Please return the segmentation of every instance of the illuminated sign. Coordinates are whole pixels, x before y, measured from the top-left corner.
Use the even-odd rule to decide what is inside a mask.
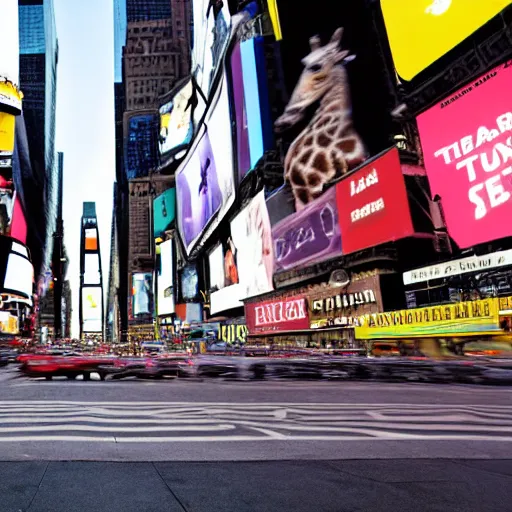
[[[355,335],[357,339],[379,339],[421,337],[466,336],[480,336],[496,334],[502,332],[498,321],[499,305],[499,299],[491,298],[481,300],[389,312],[366,315],[359,317],[360,326],[355,328]]]
[[[82,287],[82,319],[83,325],[82,330],[87,333],[91,332],[102,332],[102,318],[103,314],[102,295],[102,291],[101,287]]]
[[[98,249],[97,234],[97,230],[96,228],[92,228],[90,229],[86,229],[85,232],[85,250],[88,251],[97,251]]]
[[[512,235],[512,227],[504,220],[512,216],[512,150],[511,146],[512,126],[512,101],[510,95],[512,84],[512,60],[499,66],[420,115],[417,120],[427,173],[432,195],[440,197],[448,232],[461,249]]]
[[[381,5],[389,41],[396,69],[400,77],[405,80],[410,80],[455,47],[498,14],[510,4],[510,0],[496,0],[474,1],[468,4],[468,0],[381,0]]]

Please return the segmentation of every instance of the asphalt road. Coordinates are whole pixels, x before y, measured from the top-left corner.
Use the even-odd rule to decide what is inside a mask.
[[[18,378],[14,369],[0,369],[0,461],[0,512],[52,512],[81,510],[136,511],[314,511],[411,511],[512,511],[512,391],[508,388],[463,385],[332,382],[229,382],[220,380],[190,381],[46,381]]]

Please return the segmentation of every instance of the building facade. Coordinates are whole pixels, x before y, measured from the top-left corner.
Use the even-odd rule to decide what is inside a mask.
[[[20,54],[20,86],[24,95],[24,116],[34,179],[26,182],[24,193],[28,210],[27,217],[31,224],[28,234],[28,243],[33,256],[37,281],[41,283],[41,276],[49,271],[52,252],[52,238],[55,231],[57,212],[57,181],[58,167],[55,149],[55,125],[58,49],[53,0],[19,0]]]

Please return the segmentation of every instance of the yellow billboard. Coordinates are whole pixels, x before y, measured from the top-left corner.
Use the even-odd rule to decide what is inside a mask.
[[[15,133],[15,119],[14,115],[2,112],[0,112],[0,152],[4,151],[12,153],[14,151]]]
[[[499,325],[499,299],[492,298],[481,300],[395,311],[394,312],[365,315],[359,318],[359,326],[355,328],[355,338],[368,340],[377,339],[427,337],[454,337],[494,335],[503,333]]]
[[[13,83],[9,81],[0,81],[0,105],[4,105],[11,108],[15,109],[17,113],[21,113],[22,105],[22,101],[23,95]]]
[[[503,10],[510,4],[512,0],[381,0],[381,6],[396,70],[399,76],[404,80],[410,80],[455,47]]]

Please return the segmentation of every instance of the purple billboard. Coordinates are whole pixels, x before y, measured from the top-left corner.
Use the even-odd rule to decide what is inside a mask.
[[[203,231],[209,221],[219,209],[222,203],[222,197],[218,182],[215,162],[208,133],[205,131],[183,171],[177,175],[176,179],[181,216],[180,225],[185,246],[189,247]]]
[[[182,239],[188,256],[197,244],[207,239],[225,215],[235,200],[235,189],[231,118],[229,99],[225,76],[222,76],[219,93],[209,106],[203,127],[199,132],[188,154],[176,172],[177,222],[180,235]]]
[[[231,80],[233,103],[235,112],[236,124],[236,148],[238,168],[238,177],[240,182],[250,169],[249,139],[248,130],[247,114],[245,100],[240,43],[238,41],[233,49],[230,61],[231,67]]]
[[[336,200],[336,187],[331,187],[327,192],[300,211],[286,217],[275,224],[272,229],[272,234],[274,247],[275,267],[276,272],[285,271],[330,259],[341,255],[341,237]]]

